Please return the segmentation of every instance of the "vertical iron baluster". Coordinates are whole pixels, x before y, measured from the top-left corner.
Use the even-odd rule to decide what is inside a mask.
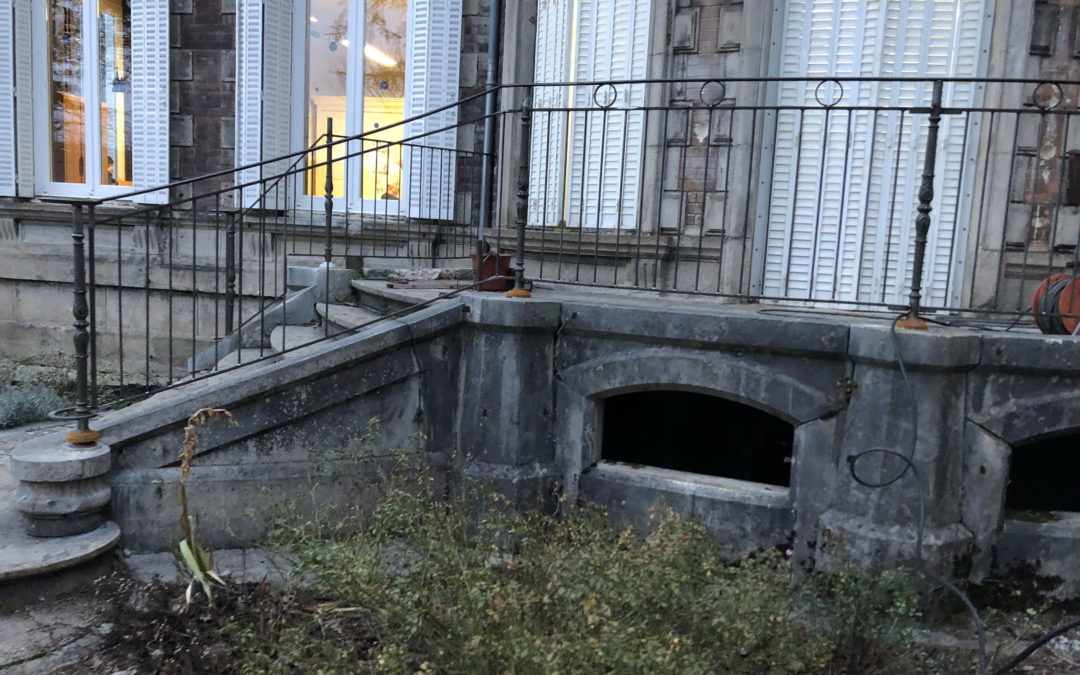
[[[116,250],[117,260],[116,265],[117,287],[117,313],[118,337],[119,365],[118,363],[118,384],[122,386],[125,378],[124,357],[124,333],[123,294],[124,284],[121,254],[122,256],[123,218],[116,218],[116,231],[117,241]]]
[[[88,353],[90,342],[87,295],[85,239],[82,205],[74,202],[72,231],[73,249],[73,296],[74,336],[76,383],[76,399],[74,411],[76,422],[76,429],[68,432],[66,439],[69,443],[78,444],[94,443],[100,437],[99,433],[89,428],[89,420],[91,413],[88,391]]]
[[[527,298],[531,296],[531,292],[525,288],[525,232],[527,221],[529,160],[531,133],[531,89],[527,89],[526,98],[522,107],[521,130],[517,184],[516,221],[516,246],[513,267],[514,287],[506,293],[507,297],[518,298]]]
[[[87,226],[89,254],[87,260],[89,312],[89,405],[91,409],[96,408],[98,395],[97,388],[98,384],[97,371],[98,354],[97,335],[98,316],[97,312],[96,261],[96,228],[94,204],[88,204],[87,209]],[[118,333],[122,333],[122,329],[118,324]]]
[[[198,299],[197,280],[197,220],[198,216],[197,205],[197,198],[193,198],[191,205],[192,216],[191,221],[191,273],[192,295],[191,304],[192,308],[191,323],[191,366],[189,370],[189,375],[194,376],[197,351],[197,326],[198,312],[197,303]]]
[[[324,266],[324,307],[329,307],[330,266],[331,262],[333,242],[332,237],[332,223],[334,203],[333,186],[333,171],[332,167],[333,149],[332,144],[327,146],[326,165],[325,195],[324,199],[325,221]],[[328,116],[326,134],[328,139],[333,139],[333,118]],[[329,324],[324,320],[324,335],[328,335]]]
[[[938,80],[933,82],[933,89],[927,141],[925,151],[925,159],[921,185],[918,195],[919,203],[917,207],[916,230],[912,283],[909,299],[908,315],[896,325],[908,329],[925,330],[927,326],[926,322],[919,317],[921,299],[922,279],[927,238],[931,222],[930,216],[934,194],[934,183],[938,135],[942,109],[942,81]]]

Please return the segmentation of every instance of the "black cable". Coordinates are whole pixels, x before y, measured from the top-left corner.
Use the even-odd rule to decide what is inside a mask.
[[[917,401],[906,367],[897,333],[897,323],[907,314],[902,314],[894,319],[890,329],[890,334],[909,403],[911,426],[910,446],[907,455],[884,447],[870,448],[846,457],[852,477],[861,486],[872,488],[884,488],[897,482],[910,471],[916,480],[918,500],[915,553],[915,570],[927,578],[945,588],[960,600],[969,612],[978,642],[979,673],[990,675],[984,622],[970,597],[953,583],[928,569],[923,554],[925,527],[925,489],[915,461],[918,431],[918,416]],[[904,463],[904,468],[896,475],[886,480],[878,481],[867,480],[859,475],[856,466],[859,460],[875,454],[895,457]],[[1080,618],[1055,628],[1034,641],[1002,667],[995,670],[992,675],[1003,675],[1011,671],[1040,648],[1055,638],[1075,628],[1080,627]]]
[[[1055,638],[1075,628],[1080,627],[1080,619],[1059,626],[1052,630],[1033,642],[1005,665],[998,670],[994,671],[993,675],[1003,675],[1009,672],[1041,647]]]
[[[924,487],[915,460],[918,432],[918,414],[917,401],[905,363],[897,333],[897,323],[908,314],[896,316],[890,327],[890,334],[908,400],[911,419],[910,443],[907,455],[884,447],[869,448],[848,457],[849,470],[854,480],[864,487],[883,488],[896,483],[910,471],[916,480],[918,501],[915,554],[917,572],[944,587],[960,599],[969,612],[979,644],[979,670],[985,675],[988,671],[985,629],[980,614],[968,596],[954,584],[929,570],[926,565],[923,553],[925,526],[925,496]],[[875,454],[890,456],[900,459],[905,467],[892,478],[880,481],[869,481],[859,475],[856,464],[860,459]]]

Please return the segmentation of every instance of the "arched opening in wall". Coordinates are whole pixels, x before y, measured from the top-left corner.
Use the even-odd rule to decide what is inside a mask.
[[[680,391],[644,391],[613,396],[603,401],[602,459],[783,486],[789,486],[794,433],[794,426],[777,417],[753,407],[710,395]]]
[[[1024,513],[1060,511],[1065,512],[1080,512],[1080,435],[1080,431],[1016,446],[1011,453],[1009,476],[1005,502],[1007,514],[1020,515]]]

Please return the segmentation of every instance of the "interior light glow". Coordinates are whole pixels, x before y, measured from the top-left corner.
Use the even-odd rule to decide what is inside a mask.
[[[341,39],[338,43],[345,47],[349,47],[351,42],[347,39]]]
[[[367,59],[379,65],[386,67],[394,67],[398,65],[397,61],[383,50],[369,43],[364,46],[364,54]]]
[[[316,23],[319,21],[317,17],[313,16],[310,16],[309,18],[311,23]]]

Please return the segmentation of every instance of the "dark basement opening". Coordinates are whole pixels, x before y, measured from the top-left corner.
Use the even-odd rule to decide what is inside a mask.
[[[747,405],[704,394],[680,391],[646,391],[613,396],[604,400],[601,459],[789,487],[794,431],[794,426],[775,416]]]
[[[1049,511],[1080,512],[1080,488],[1076,485],[1080,471],[1080,433],[1070,433],[1016,446],[1011,453],[1009,476],[1005,502],[1006,509],[1012,511]]]

